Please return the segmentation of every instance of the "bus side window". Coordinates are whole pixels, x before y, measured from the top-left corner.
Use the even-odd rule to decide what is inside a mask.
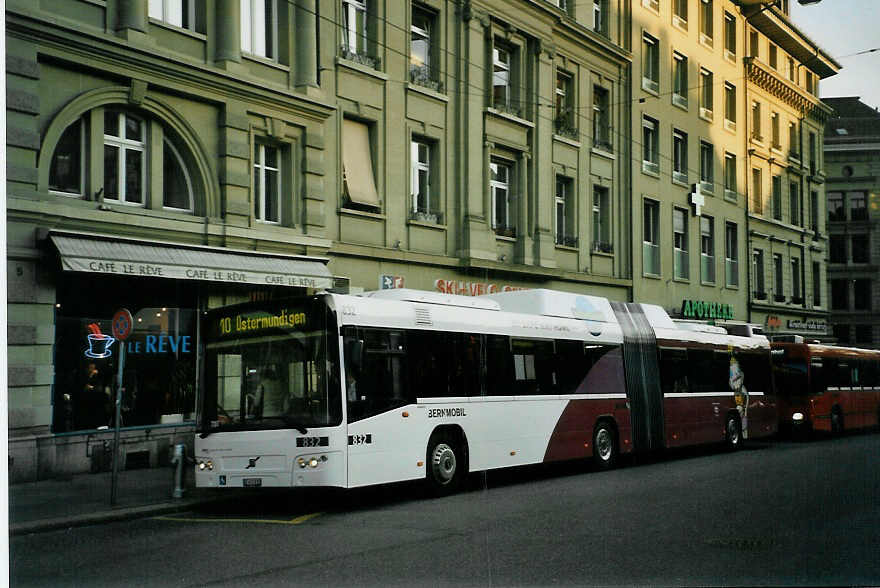
[[[689,392],[688,366],[687,364],[688,352],[684,349],[660,349],[660,369],[661,389],[663,394],[684,393]]]
[[[571,394],[580,393],[578,389],[592,366],[592,357],[586,353],[583,342],[574,340],[556,340],[556,363],[557,387],[560,394]]]
[[[689,379],[691,386],[691,392],[712,392],[717,380],[713,373],[714,363],[713,351],[709,350],[688,349],[688,355]],[[725,390],[729,389],[729,386],[725,386]]]
[[[872,359],[867,359],[862,361],[861,362],[861,385],[865,387],[878,387],[878,379],[877,362]]]
[[[542,340],[511,339],[511,349],[513,356],[515,384],[515,394],[523,395],[549,394],[554,392],[556,387],[556,377],[552,360],[554,355],[554,342]]]
[[[765,352],[751,352],[747,353],[738,353],[736,356],[742,370],[744,378],[743,384],[748,392],[761,392],[770,393],[770,387],[769,374],[770,362],[769,355]]]
[[[487,373],[486,378],[487,394],[492,396],[515,395],[513,381],[513,357],[510,350],[510,342],[508,336],[490,335],[486,337],[487,349],[486,353]]]
[[[361,332],[364,343],[363,364],[357,376],[355,398],[349,400],[349,420],[353,421],[380,413],[411,402],[405,383],[405,337],[402,331],[375,329],[363,329]]]

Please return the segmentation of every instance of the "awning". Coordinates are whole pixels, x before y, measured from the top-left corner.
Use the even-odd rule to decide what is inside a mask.
[[[237,283],[295,287],[332,288],[335,280],[326,266],[327,259],[229,250],[222,248],[151,242],[132,239],[70,233],[52,233],[48,235],[60,254],[63,270],[140,277],[151,277],[231,283]]]

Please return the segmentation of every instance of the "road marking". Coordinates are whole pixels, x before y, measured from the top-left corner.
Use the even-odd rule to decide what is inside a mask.
[[[248,518],[209,518],[170,516],[159,516],[154,518],[158,520],[181,522],[210,523],[255,523],[270,524],[293,525],[299,525],[325,513],[318,512],[304,515],[288,520]]]

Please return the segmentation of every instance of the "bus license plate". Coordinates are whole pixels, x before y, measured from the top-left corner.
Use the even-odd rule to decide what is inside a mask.
[[[243,478],[243,487],[261,487],[262,483],[262,478]]]

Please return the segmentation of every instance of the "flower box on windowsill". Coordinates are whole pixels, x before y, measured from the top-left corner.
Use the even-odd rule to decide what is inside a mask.
[[[555,133],[560,136],[578,141],[580,138],[578,128],[572,124],[571,120],[566,116],[561,116],[554,121]]]
[[[755,291],[754,294],[754,299],[757,300],[766,300],[767,298],[767,293],[763,291]]]
[[[340,53],[341,57],[347,60],[378,70],[381,68],[381,59],[378,57],[356,52],[344,45],[340,47]]]
[[[497,226],[493,228],[493,229],[497,237],[516,238],[516,227],[507,227]]]
[[[577,237],[569,236],[564,236],[557,235],[556,240],[556,245],[574,248],[578,247],[578,241]]]
[[[410,65],[410,82],[417,85],[430,89],[436,92],[442,92],[442,85],[434,79],[428,66],[424,65]]]
[[[786,301],[786,297],[783,295],[776,294],[773,298],[774,302],[782,303]]]
[[[795,305],[803,305],[804,301],[803,297],[792,297],[791,299],[791,303]]]
[[[433,224],[442,224],[443,217],[441,213],[437,213],[420,211],[414,211],[410,213],[410,220]]]
[[[613,244],[605,242],[594,242],[592,246],[592,251],[597,253],[613,254]]]

